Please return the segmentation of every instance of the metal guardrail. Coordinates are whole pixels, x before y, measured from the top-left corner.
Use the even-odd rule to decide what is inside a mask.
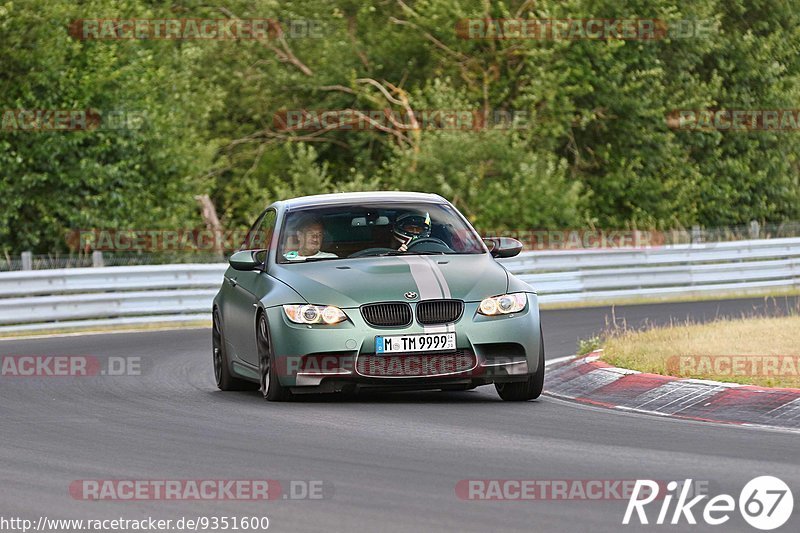
[[[625,249],[609,250],[547,251],[523,254],[505,262],[505,267],[536,288],[542,302],[560,303],[675,295],[685,295],[789,287],[800,287],[800,238],[777,239],[684,245],[638,250]]]
[[[508,270],[518,275],[536,289],[542,303],[579,302],[645,297],[745,291],[757,289],[800,287],[800,238],[788,238],[672,246],[649,249],[617,249],[526,252],[515,258],[501,261]],[[58,329],[79,326],[125,325],[203,320],[209,319],[211,302],[222,281],[225,264],[181,264],[124,267],[78,268],[0,273],[0,332]]]

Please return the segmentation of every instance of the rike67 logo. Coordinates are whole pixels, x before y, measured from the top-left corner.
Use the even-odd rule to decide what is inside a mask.
[[[720,494],[709,499],[704,506],[698,505],[709,495],[702,494],[690,499],[692,480],[688,479],[680,485],[674,480],[666,485],[666,494],[659,494],[660,484],[652,480],[637,480],[627,506],[622,523],[627,526],[635,516],[640,524],[647,525],[653,518],[652,513],[649,518],[645,507],[658,499],[661,505],[654,523],[660,525],[667,523],[674,525],[680,524],[684,519],[686,524],[698,524],[694,513],[701,514],[703,522],[710,525],[721,525],[726,523],[736,509],[737,502],[732,495]],[[773,530],[785,524],[791,516],[794,502],[791,490],[781,479],[771,476],[761,476],[748,481],[738,496],[738,509],[744,520],[753,527],[760,530]],[[670,517],[670,508],[675,495],[678,498]]]

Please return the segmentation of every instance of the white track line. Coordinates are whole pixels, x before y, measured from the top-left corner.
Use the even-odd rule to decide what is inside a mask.
[[[209,320],[209,326],[170,326],[154,328],[138,329],[131,329],[104,331],[68,332],[61,333],[5,337],[0,337],[0,342],[4,341],[27,340],[44,339],[64,337],[74,337],[94,335],[104,335],[128,333],[140,333],[195,329],[210,329],[211,325]]]
[[[566,356],[548,360],[546,360],[545,365],[545,367],[548,367],[554,364],[556,364],[574,359],[579,356],[575,355],[568,355],[570,356]]]

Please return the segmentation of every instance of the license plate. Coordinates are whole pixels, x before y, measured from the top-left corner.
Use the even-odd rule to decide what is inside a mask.
[[[402,353],[424,352],[441,351],[456,351],[456,334],[452,332],[448,333],[386,336],[375,336],[375,354]]]

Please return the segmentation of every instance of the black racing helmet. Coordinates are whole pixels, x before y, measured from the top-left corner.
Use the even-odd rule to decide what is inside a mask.
[[[429,214],[422,215],[414,213],[406,213],[397,217],[394,224],[393,232],[397,238],[404,242],[409,242],[416,239],[429,237],[431,233],[431,220]]]

